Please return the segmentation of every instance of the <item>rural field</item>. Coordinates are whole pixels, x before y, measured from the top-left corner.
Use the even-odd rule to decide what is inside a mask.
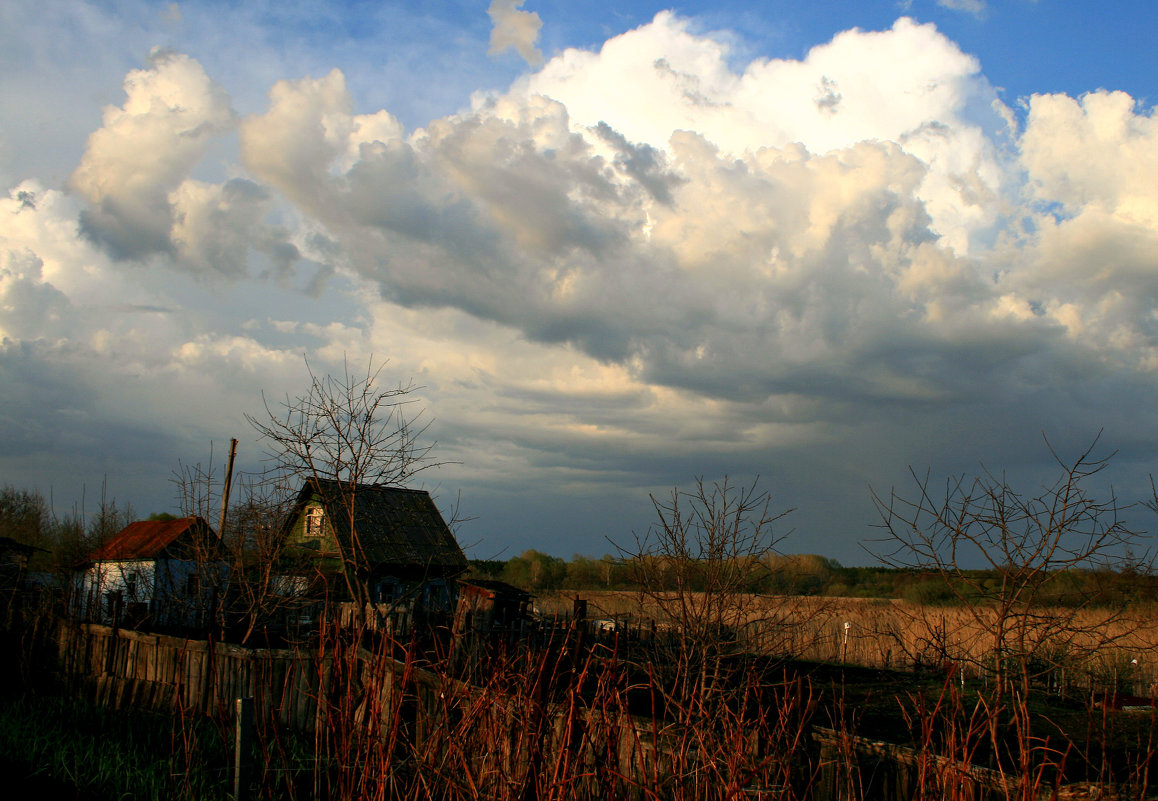
[[[45,523],[42,498],[10,489],[11,507],[28,509],[32,537],[6,545],[47,580],[30,581],[20,564],[4,597],[5,703],[0,710],[0,744],[30,792],[52,785],[93,801],[116,798],[363,799],[704,801],[753,797],[786,801],[1148,799],[1158,797],[1156,576],[1133,561],[1114,568],[1100,558],[1123,541],[1112,513],[1068,491],[1084,474],[1074,473],[1045,499],[1062,499],[1063,524],[997,529],[1001,568],[977,569],[945,561],[935,525],[913,547],[937,546],[921,567],[846,567],[817,555],[785,556],[776,552],[765,493],[716,483],[658,504],[654,540],[617,557],[563,559],[531,550],[504,562],[467,560],[425,492],[365,484],[343,493],[333,480],[304,481],[293,502],[276,507],[242,506],[232,513],[230,537],[219,541],[200,517],[108,521],[91,533]],[[111,557],[123,546],[163,536],[183,559],[184,572]],[[959,539],[987,531],[987,510],[970,496],[958,504],[975,525],[948,530]],[[68,566],[81,544],[93,554],[79,582]],[[408,536],[403,563],[382,545]],[[1040,503],[1016,501],[1016,513],[1029,520]],[[1093,519],[1093,534],[1071,523]],[[381,566],[369,570],[368,544]]]
[[[1158,758],[1150,655],[1158,651],[1158,624],[1149,613],[1130,616],[1105,610],[1035,609],[1022,630],[1029,652],[995,659],[992,609],[920,605],[898,600],[693,594],[561,590],[537,596],[532,627],[468,641],[436,630],[403,638],[353,622],[325,624],[308,638],[273,650],[83,624],[28,610],[12,617],[4,635],[21,662],[9,664],[8,700],[0,717],[0,738],[28,787],[71,788],[90,801],[108,798],[421,799],[623,798],[628,799],[953,799],[1152,798],[1151,766]],[[695,613],[708,609],[733,625],[697,627]],[[243,733],[236,699],[252,697],[252,721]],[[92,732],[100,730],[101,749],[93,751]]]
[[[982,678],[993,659],[997,609],[992,607],[928,606],[898,599],[761,596],[734,598],[729,610],[746,648],[799,659],[881,668],[946,667],[972,678]],[[1043,667],[1054,672],[1057,680],[1089,688],[1109,683],[1128,694],[1154,696],[1158,683],[1158,609],[1146,607],[1124,611],[1098,608],[1078,609],[1058,607],[1034,609],[1027,625],[1027,637]],[[562,590],[545,593],[536,599],[536,608],[543,617],[570,616],[576,596],[587,600],[589,618],[602,621],[607,631],[647,628],[652,620],[663,622],[669,605],[630,591]],[[704,603],[703,599],[692,597],[690,603]]]

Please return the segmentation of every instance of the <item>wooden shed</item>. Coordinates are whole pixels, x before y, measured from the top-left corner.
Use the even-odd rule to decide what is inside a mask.
[[[202,628],[210,623],[215,603],[223,594],[229,571],[220,540],[216,532],[200,517],[134,522],[94,550],[75,578],[72,609],[82,619],[104,623],[140,623],[165,627]]]

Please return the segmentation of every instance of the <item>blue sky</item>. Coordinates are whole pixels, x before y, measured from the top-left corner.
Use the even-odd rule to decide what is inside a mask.
[[[477,556],[512,555],[526,548],[598,555],[648,528],[650,495],[699,477],[760,477],[781,507],[795,507],[784,549],[863,563],[876,518],[868,490],[910,486],[909,466],[941,476],[989,465],[1032,488],[1053,475],[1045,435],[1063,457],[1076,456],[1101,431],[1121,498],[1142,498],[1158,462],[1158,428],[1150,410],[1158,368],[1158,146],[1154,4],[1018,2],[574,4],[501,1],[490,3],[0,2],[0,482],[51,492],[59,512],[92,499],[98,485],[144,512],[175,508],[171,473],[238,435],[244,469],[260,467],[261,450],[243,416],[305,385],[304,357],[320,371],[371,358],[388,361],[387,376],[418,382],[445,467],[423,478],[445,504],[458,495],[473,520],[461,534]]]

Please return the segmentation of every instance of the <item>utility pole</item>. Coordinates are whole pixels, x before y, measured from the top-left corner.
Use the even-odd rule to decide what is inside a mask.
[[[227,514],[228,506],[231,490],[233,469],[234,465],[238,441],[236,438],[231,438],[229,455],[223,488],[221,512],[219,518],[218,535],[223,537]]]

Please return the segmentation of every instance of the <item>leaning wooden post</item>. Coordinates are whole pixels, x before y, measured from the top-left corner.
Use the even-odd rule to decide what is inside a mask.
[[[236,699],[236,723],[234,769],[234,784],[233,793],[234,801],[244,801],[248,796],[253,745],[254,701],[253,696]]]
[[[230,448],[224,484],[222,494],[222,505],[219,520],[218,533],[220,537],[225,537],[225,527],[232,482],[232,475],[236,454],[238,441],[235,437],[230,440]]]
[[[586,635],[589,629],[588,618],[588,603],[586,599],[582,599],[577,595],[573,601],[573,612],[572,619],[574,642],[572,665],[572,670],[578,670],[587,638]]]

